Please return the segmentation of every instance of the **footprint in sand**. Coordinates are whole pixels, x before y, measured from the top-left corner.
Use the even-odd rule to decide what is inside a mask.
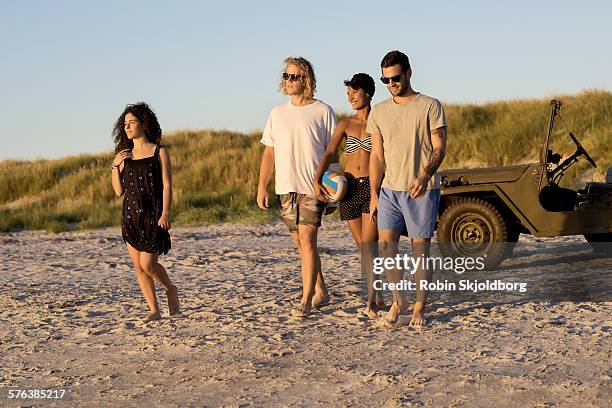
[[[112,333],[112,329],[110,328],[102,328],[104,329],[94,330],[96,331],[91,331],[91,335],[95,336]]]
[[[128,321],[120,323],[119,328],[119,329],[124,330],[132,330],[136,328],[136,324],[133,322]]]
[[[352,318],[357,317],[357,314],[350,313],[345,311],[341,309],[339,309],[332,313],[335,316],[347,318]]]
[[[106,315],[110,313],[109,311],[87,311],[86,313],[86,317],[101,317]]]

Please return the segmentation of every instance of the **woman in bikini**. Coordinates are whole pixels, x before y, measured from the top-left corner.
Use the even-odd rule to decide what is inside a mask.
[[[373,258],[377,255],[377,246],[378,236],[376,223],[370,221],[369,213],[370,195],[369,170],[369,163],[371,147],[371,139],[366,134],[366,124],[371,108],[370,104],[375,91],[374,81],[367,73],[357,73],[349,80],[343,81],[347,88],[348,101],[356,112],[354,116],[340,121],[321,161],[315,179],[315,193],[320,201],[329,201],[324,192],[322,185],[323,175],[331,162],[333,157],[337,157],[339,145],[346,138],[346,152],[344,174],[348,183],[348,188],[344,197],[339,204],[341,220],[346,221],[357,246],[360,250],[362,270],[366,278],[368,289],[367,305],[362,311],[372,318],[376,317],[376,313],[384,307],[382,292],[374,290]]]

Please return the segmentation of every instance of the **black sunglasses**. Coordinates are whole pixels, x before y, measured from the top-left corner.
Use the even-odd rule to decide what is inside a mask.
[[[292,82],[299,80],[302,76],[303,75],[295,74],[291,74],[286,72],[282,74],[283,81],[284,80],[288,80]]]
[[[389,77],[381,76],[380,79],[384,84],[388,84],[391,82],[397,83],[400,82],[401,78],[404,74],[402,72],[402,74],[391,77]]]

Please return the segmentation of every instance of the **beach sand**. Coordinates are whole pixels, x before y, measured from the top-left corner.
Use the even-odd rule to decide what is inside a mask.
[[[324,274],[332,302],[306,319],[289,317],[290,306],[300,299],[299,259],[283,224],[262,225],[222,225],[172,229],[173,250],[161,259],[180,292],[183,316],[169,319],[164,289],[157,288],[164,319],[143,326],[138,321],[148,313],[118,228],[55,234],[34,231],[0,235],[0,391],[1,406],[147,406],[182,407],[223,406],[384,406],[486,407],[611,406],[611,304],[608,294],[590,290],[597,285],[609,285],[612,260],[593,259],[581,236],[545,240],[522,235],[515,257],[504,264],[503,277],[532,283],[533,291],[520,294],[476,293],[432,293],[428,326],[421,332],[402,324],[389,328],[360,314],[359,257],[345,224],[330,220],[322,226],[319,241]],[[64,399],[8,399],[10,389],[65,389]],[[586,270],[601,267],[605,269],[581,296],[563,280],[564,275],[572,282]]]

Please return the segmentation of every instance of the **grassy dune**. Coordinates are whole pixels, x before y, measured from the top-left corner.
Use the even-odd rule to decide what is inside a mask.
[[[54,160],[21,161],[7,160],[0,163],[0,232],[24,229],[44,229],[52,231],[93,228],[119,224],[121,198],[115,197],[110,181],[110,165],[114,154],[109,153],[71,157]],[[179,131],[163,137],[163,143],[169,148],[173,163],[174,190],[173,225],[191,225],[221,221],[238,222],[263,221],[271,216],[258,210],[254,201],[262,146],[259,142],[260,134],[243,134],[227,131]],[[449,129],[448,153],[442,168],[497,166],[537,161],[547,128],[549,109],[548,98],[487,103],[483,105],[445,104]],[[559,97],[565,103],[550,145],[566,157],[573,152],[573,145],[567,134],[570,130],[580,139],[599,167],[593,171],[583,160],[571,170],[564,181],[567,186],[593,179],[600,179],[612,162],[612,92],[589,91],[573,96]]]

